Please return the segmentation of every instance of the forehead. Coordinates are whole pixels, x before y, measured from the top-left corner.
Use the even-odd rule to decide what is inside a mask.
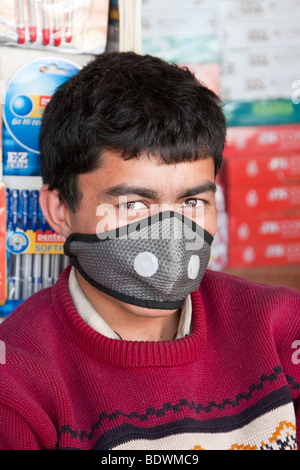
[[[201,184],[205,182],[214,182],[215,176],[214,162],[212,158],[209,158],[192,162],[185,162],[174,164],[166,164],[156,157],[149,157],[145,155],[135,159],[125,160],[116,154],[109,152],[105,152],[101,158],[101,164],[97,170],[87,174],[83,174],[79,176],[79,185],[82,192],[96,192],[100,193],[106,191],[108,188],[120,185],[131,185],[154,189],[160,193],[170,194],[181,187],[193,186]]]

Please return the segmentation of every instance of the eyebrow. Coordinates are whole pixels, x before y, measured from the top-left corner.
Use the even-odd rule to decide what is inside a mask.
[[[217,188],[215,183],[211,181],[206,181],[206,182],[197,186],[193,188],[187,189],[186,191],[182,192],[178,199],[180,199],[192,197],[198,194],[207,193],[209,192],[215,194],[217,189]]]
[[[129,195],[137,195],[150,199],[158,199],[158,195],[157,191],[154,190],[149,188],[143,187],[133,186],[131,185],[121,184],[116,186],[109,188],[104,191],[104,195],[108,197],[117,197]]]
[[[106,189],[103,194],[107,197],[117,197],[129,195],[137,195],[148,199],[157,200],[159,199],[159,195],[157,191],[146,187],[142,187],[124,184],[122,184],[112,187]],[[198,194],[206,193],[210,192],[214,194],[217,188],[215,183],[211,181],[207,181],[197,186],[184,190],[179,194],[178,199],[188,198],[194,196]]]

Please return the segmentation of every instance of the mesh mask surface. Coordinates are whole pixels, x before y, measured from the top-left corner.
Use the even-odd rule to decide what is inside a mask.
[[[71,234],[65,242],[65,253],[70,257],[70,261],[91,284],[106,293],[128,303],[153,308],[179,308],[188,294],[198,289],[210,258],[210,248],[213,238],[209,233],[189,219],[180,214],[167,211],[133,223],[115,230],[96,235],[78,234]]]

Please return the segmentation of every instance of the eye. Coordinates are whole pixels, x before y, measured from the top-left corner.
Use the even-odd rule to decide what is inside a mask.
[[[193,208],[204,207],[202,206],[208,203],[208,202],[202,199],[191,198],[184,201],[183,204],[186,207]]]
[[[119,205],[119,207],[121,210],[132,211],[138,211],[143,210],[146,208],[145,204],[141,201],[133,201],[131,202],[125,202]]]

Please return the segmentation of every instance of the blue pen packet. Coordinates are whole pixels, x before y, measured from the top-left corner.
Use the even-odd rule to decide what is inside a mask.
[[[19,188],[0,185],[0,223],[0,313],[0,318],[8,316],[20,303],[34,293],[43,288],[49,287],[55,283],[59,275],[69,262],[64,253],[63,247],[65,239],[59,234],[54,232],[48,224],[42,212],[39,202],[39,190],[35,188],[27,189],[25,185],[29,178],[22,178],[23,182],[19,184]],[[5,287],[5,296],[3,291]]]

